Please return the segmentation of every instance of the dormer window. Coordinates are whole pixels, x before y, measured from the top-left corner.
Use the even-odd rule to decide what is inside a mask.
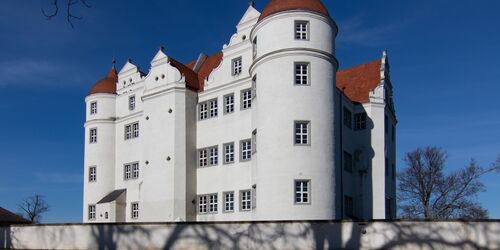
[[[295,39],[298,40],[308,40],[309,38],[309,22],[307,21],[296,21],[295,24]]]
[[[232,60],[232,75],[239,75],[242,71],[242,57],[239,57]]]

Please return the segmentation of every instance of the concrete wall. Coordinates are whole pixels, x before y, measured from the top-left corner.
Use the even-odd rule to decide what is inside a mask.
[[[443,222],[426,222],[404,221],[390,222],[380,221],[364,222],[304,221],[302,222],[256,222],[234,223],[179,223],[157,224],[106,224],[66,225],[5,226],[0,228],[0,248],[25,249],[213,249],[338,249],[462,249],[500,249],[500,221],[466,222],[455,221]]]

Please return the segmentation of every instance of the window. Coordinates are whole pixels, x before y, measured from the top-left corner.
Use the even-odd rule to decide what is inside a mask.
[[[131,124],[125,125],[125,130],[124,128],[125,134],[125,140],[129,140],[131,139],[138,138],[139,136],[139,123],[137,122]]]
[[[97,102],[92,102],[90,105],[90,114],[92,115],[97,113]]]
[[[139,177],[139,163],[136,162],[136,163],[125,164],[124,167],[124,180],[138,179]]]
[[[240,191],[240,207],[242,211],[247,211],[251,210],[252,207],[251,202],[251,191],[249,190],[244,190]]]
[[[295,84],[298,85],[308,85],[309,83],[308,79],[309,63],[295,63]]]
[[[139,203],[137,202],[131,204],[131,218],[134,219],[138,219],[139,217]]]
[[[108,212],[105,212],[105,219],[108,219],[109,217],[109,216]]]
[[[213,100],[206,101],[199,104],[199,118],[200,120],[204,120],[210,118],[217,117],[218,113],[218,104],[217,99],[213,99]]]
[[[232,75],[239,75],[242,71],[242,57],[238,57],[238,58],[232,60]]]
[[[251,89],[246,89],[241,92],[241,108],[242,110],[251,108],[252,104],[252,93]]]
[[[353,204],[353,198],[349,196],[344,196],[344,203],[345,215],[350,218],[354,217],[353,216],[353,209],[354,211]]]
[[[295,24],[295,39],[298,40],[308,40],[308,32],[309,22],[305,21],[296,21]]]
[[[310,133],[310,122],[306,121],[296,121],[295,124],[295,145],[309,145],[310,143],[309,135]]]
[[[89,141],[91,143],[97,143],[97,128],[91,128],[89,134],[90,134]]]
[[[257,151],[257,129],[255,129],[252,133],[252,154],[255,154]]]
[[[345,151],[344,152],[343,158],[344,160],[344,170],[350,173],[352,173],[353,167],[353,159],[351,154]]]
[[[199,167],[214,166],[218,164],[218,146],[214,146],[212,147],[204,148],[198,150],[198,157]]]
[[[352,113],[349,109],[348,110],[345,106],[343,110],[344,114],[343,116],[344,120],[344,125],[349,128],[351,129],[352,127]]]
[[[198,213],[203,214],[203,213],[207,213],[207,196],[199,196],[198,199]]]
[[[209,213],[217,213],[218,209],[218,199],[217,194],[211,194],[213,195],[209,195]]]
[[[234,162],[234,143],[232,142],[223,145],[224,149],[224,164],[229,164]]]
[[[310,181],[308,180],[296,180],[295,183],[295,204],[310,204]]]
[[[224,113],[226,114],[233,113],[234,111],[234,94],[230,94],[225,96],[224,97]]]
[[[224,212],[233,212],[234,210],[234,192],[225,192],[224,195]]]
[[[89,182],[96,182],[96,167],[90,167],[89,170]]]
[[[96,219],[96,206],[94,205],[89,205],[88,208],[88,220],[91,221]]]
[[[355,130],[362,130],[366,129],[367,117],[366,113],[362,112],[364,113],[361,113],[355,114],[354,120],[355,126]]]
[[[248,139],[240,142],[240,160],[242,161],[246,161],[251,160],[251,155],[252,151],[251,146],[251,141],[252,140]]]
[[[136,102],[135,96],[130,96],[129,99],[129,110],[135,110],[135,106]]]

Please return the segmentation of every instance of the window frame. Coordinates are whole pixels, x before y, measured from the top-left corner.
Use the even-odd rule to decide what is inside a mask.
[[[215,146],[211,146],[203,148],[198,149],[198,158],[197,160],[198,168],[202,168],[209,167],[218,166],[219,164],[219,152],[218,145],[213,145]],[[216,154],[215,156],[212,156],[212,150],[215,150]],[[204,156],[202,160],[202,152],[205,152],[205,158]],[[203,159],[205,164],[205,165],[200,164]],[[212,158],[215,158],[215,163],[212,162]]]
[[[242,56],[238,56],[240,57],[233,58],[231,61],[231,70],[232,68],[231,74],[232,76],[236,76],[240,75],[243,71],[243,65]],[[239,65],[236,65],[237,62],[239,62]]]
[[[354,130],[357,131],[362,131],[367,129],[368,117],[366,112],[359,112],[354,114]]]
[[[234,142],[230,142],[228,143],[224,143],[223,146],[223,164],[225,164],[226,165],[235,163],[235,147]],[[226,147],[228,146],[232,146],[232,153],[228,153],[228,152]],[[230,155],[228,156],[233,158],[232,159],[231,161],[227,161],[228,154]]]
[[[218,203],[219,199],[218,197],[218,193],[209,193],[211,194],[206,194],[198,195],[197,198],[197,214],[217,214],[219,210],[218,207]],[[204,211],[199,210],[203,204]],[[212,197],[215,197],[215,204],[213,201]],[[203,198],[204,203],[202,204],[201,202]]]
[[[218,117],[218,109],[219,107],[218,102],[218,98],[214,98],[199,103],[198,106],[198,120],[200,121],[207,120],[213,118]]]
[[[242,212],[247,212],[252,210],[252,198],[251,189],[246,189],[244,190],[240,190],[239,193],[239,205],[240,203],[239,210]],[[244,193],[247,193],[248,191],[248,199],[243,199],[247,197],[245,196],[244,198]],[[243,202],[247,202],[246,206],[244,206],[245,203]],[[248,209],[247,207],[248,205]]]
[[[139,219],[139,215],[140,211],[139,202],[132,202],[131,205],[131,219],[135,220]]]
[[[240,145],[239,152],[240,158],[240,162],[242,162],[251,161],[252,157],[252,142],[251,138],[247,139],[240,140],[239,147]],[[245,149],[245,153],[244,154],[243,143],[248,143],[248,144],[250,148]],[[244,156],[246,155],[246,157],[244,160]]]
[[[247,88],[240,91],[240,110],[247,110],[252,108],[252,90],[251,88]],[[245,98],[245,93],[249,93],[249,98],[247,95]]]
[[[208,214],[208,199],[207,195],[198,195],[197,198],[197,214]],[[204,208],[204,211],[200,211],[202,210],[201,207],[203,204]],[[203,199],[204,199],[204,204],[200,201]]]
[[[293,183],[294,184],[293,188],[294,198],[294,205],[311,205],[311,180],[309,179],[295,179]],[[307,184],[306,189],[307,187],[307,191],[302,191],[304,190],[297,191],[297,184],[299,183],[305,183]],[[303,193],[307,194],[307,200],[306,202],[302,201],[297,201],[298,195],[302,195],[305,194]],[[301,198],[302,199],[304,199],[303,195]]]
[[[97,216],[96,218],[97,213],[96,210],[96,205],[94,204],[89,204],[88,207],[87,215],[88,217],[88,221],[96,221]]]
[[[231,114],[235,112],[235,102],[234,93],[230,93],[223,96],[223,103],[224,107],[223,108],[223,113],[224,115],[229,114]],[[228,100],[232,100],[232,103],[228,103]],[[228,107],[232,108],[229,111]],[[232,99],[229,99],[230,98]]]
[[[132,95],[128,97],[128,107],[129,111],[131,111],[135,110],[136,106],[136,99],[135,95]]]
[[[296,120],[294,121],[293,130],[293,141],[295,146],[311,146],[311,121],[305,120]],[[305,135],[301,132],[300,134],[301,138],[301,142],[297,143],[297,124],[303,124],[306,123],[307,125],[307,143],[303,143],[302,140],[303,140],[302,136]]]
[[[235,192],[233,191],[225,191],[227,192],[223,192],[223,213],[234,213],[235,211]],[[232,200],[228,201],[228,199],[227,195],[232,195]],[[231,207],[231,209],[228,209],[228,203]]]
[[[89,183],[93,183],[97,182],[97,166],[90,166],[89,168],[88,177],[88,181]]]
[[[90,115],[96,115],[98,111],[97,101],[92,101],[90,104]]]
[[[136,180],[140,178],[140,167],[139,162],[129,162],[131,163],[127,163],[123,164],[123,171],[124,175],[123,176],[123,180],[126,181]],[[135,174],[134,166],[137,166],[137,177]]]
[[[293,68],[294,76],[294,86],[311,86],[311,72],[310,74],[311,67],[311,63],[310,62],[302,61],[296,61],[298,62],[294,62],[294,70]],[[304,75],[302,72],[302,68],[300,69],[301,73],[298,74],[297,71],[297,67],[299,66],[305,66],[306,70],[306,74]],[[302,83],[302,77],[306,77],[306,84]],[[298,83],[298,77],[301,77],[300,79],[300,83]]]
[[[124,126],[124,139],[125,141],[132,140],[140,137],[140,130],[139,121],[136,121],[125,125]],[[130,129],[128,132],[128,128]]]
[[[307,20],[295,20],[294,23],[294,40],[299,41],[309,41],[310,35],[310,22]],[[305,31],[300,30],[300,31],[297,29],[299,24],[305,24]],[[305,35],[305,38],[302,38],[302,35]]]
[[[97,127],[94,127],[89,129],[89,144],[96,144],[98,139],[97,137],[98,135],[98,131]],[[93,133],[93,132],[95,132],[94,136]]]

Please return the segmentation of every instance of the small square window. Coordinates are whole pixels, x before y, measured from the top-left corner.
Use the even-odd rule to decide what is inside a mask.
[[[296,21],[295,24],[295,39],[298,40],[308,40],[309,26],[309,22],[305,21]]]
[[[135,96],[130,96],[129,99],[129,110],[131,111],[135,110],[136,102]]]
[[[251,89],[241,90],[241,109],[243,110],[251,108],[252,104],[252,91]]]
[[[95,167],[90,167],[89,170],[89,182],[96,182],[97,180],[97,176],[96,167],[94,166]]]
[[[308,180],[296,180],[295,183],[295,204],[310,204],[310,181]]]
[[[234,210],[234,192],[225,192],[224,195],[224,212],[233,212]]]
[[[139,217],[139,203],[137,202],[131,204],[131,218],[134,219],[138,219]]]
[[[367,116],[365,112],[361,113],[359,113],[355,114],[354,119],[355,126],[355,130],[362,130],[366,129],[367,125]]]
[[[310,145],[310,122],[308,121],[296,121],[294,126],[295,132],[295,145]]]
[[[295,63],[295,85],[309,85],[309,63]]]
[[[232,75],[239,75],[242,71],[242,57],[239,57],[232,60]]]
[[[90,114],[92,115],[97,114],[97,102],[92,102],[90,105]]]
[[[251,194],[251,190],[244,190],[240,191],[240,209],[243,211],[250,211],[252,208],[251,200],[252,200]]]
[[[246,161],[251,160],[252,152],[251,138],[246,140],[242,140],[240,143],[240,160],[242,161]]]
[[[226,114],[233,113],[234,111],[234,94],[229,94],[225,96],[224,97],[224,113]]]
[[[88,208],[88,220],[91,221],[95,220],[96,218],[96,206],[94,205],[89,205]]]
[[[224,149],[224,164],[229,164],[234,163],[235,152],[234,151],[234,144],[232,141],[231,143],[227,143],[223,145]]]
[[[89,143],[94,144],[92,143],[97,143],[97,128],[93,128],[89,130]]]
[[[344,125],[350,129],[352,128],[352,112],[348,109],[345,107],[344,106],[343,113],[343,117]]]
[[[353,167],[353,159],[351,154],[345,151],[344,152],[343,158],[344,162],[344,170],[350,173],[352,173]]]

